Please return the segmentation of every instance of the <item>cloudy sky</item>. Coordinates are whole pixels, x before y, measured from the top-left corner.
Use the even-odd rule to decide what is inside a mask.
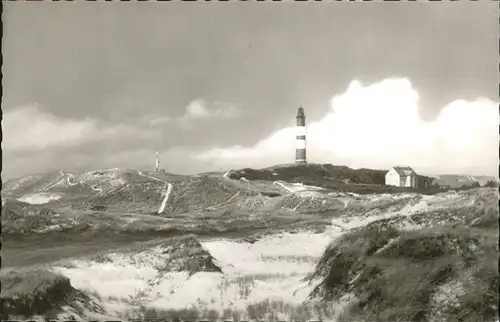
[[[116,167],[154,169],[154,151],[160,150],[162,165],[169,171],[186,173],[243,167],[260,167],[293,161],[295,154],[293,125],[297,108],[303,104],[307,116],[309,161],[347,165],[353,167],[388,168],[394,164],[408,165],[425,174],[456,173],[496,175],[498,162],[498,4],[470,2],[438,3],[272,3],[90,2],[5,2],[4,6],[3,71],[3,179],[52,170],[77,171]]]

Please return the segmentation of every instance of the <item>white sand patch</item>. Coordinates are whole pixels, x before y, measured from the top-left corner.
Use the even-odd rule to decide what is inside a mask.
[[[102,261],[78,260],[74,260],[64,265],[52,267],[54,270],[70,278],[72,284],[75,288],[84,289],[98,293],[102,297],[111,297],[126,298],[130,296],[134,296],[137,291],[147,287],[147,281],[154,278],[157,273],[156,267],[161,264],[164,259],[159,248],[153,248],[146,251],[132,254],[110,254],[104,257]]]
[[[325,195],[319,192],[315,191],[306,190],[302,190],[295,193],[295,195],[299,197],[306,198],[316,199],[317,198],[327,198]]]
[[[80,182],[72,182],[70,181],[70,177],[68,177],[70,176],[66,177],[66,181],[68,186],[73,186],[78,184]]]
[[[57,194],[49,193],[36,193],[34,194],[26,195],[19,198],[16,200],[27,203],[35,205],[45,204],[51,202],[49,201],[57,200],[61,198],[61,195]]]
[[[165,183],[167,184],[167,189],[165,193],[164,194],[164,199],[163,199],[159,209],[158,211],[158,215],[159,214],[163,213],[166,207],[168,201],[171,194],[173,185],[169,183]]]
[[[225,274],[220,283],[225,285],[221,289],[220,301],[216,298],[213,306],[221,308],[244,309],[250,304],[259,302],[269,299],[281,300],[291,304],[299,304],[306,300],[314,285],[308,285],[301,280],[314,270],[315,265],[326,247],[336,236],[340,235],[338,231],[332,229],[330,232],[321,234],[299,233],[295,234],[285,233],[265,238],[253,244],[224,240],[217,240],[207,241],[202,244],[212,255]]]
[[[127,184],[127,181],[123,178],[123,174],[127,172],[117,169],[105,169],[103,170],[96,170],[83,173],[79,174],[66,174],[66,184],[69,186],[73,186],[79,184],[90,185],[91,189],[100,193],[103,193],[112,189],[121,187]]]
[[[64,184],[66,180],[64,176],[63,178],[60,178],[57,182],[53,183],[50,182],[43,185],[41,185],[40,190],[37,191],[47,191],[54,187],[59,186]]]
[[[301,183],[289,183],[281,181],[274,181],[273,183],[280,186],[289,192],[295,193],[293,192],[311,191],[324,190],[324,188],[313,186],[311,186],[305,185]]]
[[[220,309],[220,304],[216,303],[221,294],[221,281],[223,277],[221,273],[203,272],[199,272],[189,277],[187,272],[181,272],[177,273],[167,273],[155,287],[151,288],[151,292],[148,296],[149,303],[146,306],[164,309],[167,308],[180,309],[192,306],[200,308],[206,307]]]
[[[273,183],[280,186],[286,190],[290,192],[292,192],[294,191],[283,182],[279,181],[274,181]]]
[[[406,206],[401,210],[399,211],[383,213],[378,215],[374,215],[366,217],[360,217],[356,216],[336,218],[332,219],[332,225],[341,227],[347,230],[360,227],[365,226],[371,223],[379,220],[393,218],[397,216],[408,216],[417,213],[417,211],[413,209],[412,210],[413,206]],[[422,211],[426,209],[424,204],[419,203],[417,207],[418,211]]]
[[[101,262],[94,261],[75,260],[51,269],[68,277],[75,288],[83,290],[91,294],[95,294],[101,299],[101,303],[110,316],[116,317],[130,308],[136,308],[141,305],[163,309],[180,309],[190,307],[215,307],[220,310],[220,300],[217,304],[215,299],[220,298],[223,275],[219,273],[212,273],[200,272],[191,276],[186,272],[163,272],[162,268],[168,259],[168,255],[163,255],[160,246],[139,253],[123,254],[113,254],[105,256]]]
[[[99,297],[104,308],[112,318],[129,309],[143,305],[147,307],[155,307],[162,310],[195,307],[201,310],[210,309],[221,311],[228,308],[245,311],[248,305],[270,299],[279,300],[291,304],[302,304],[315,286],[301,280],[313,271],[316,263],[329,243],[340,234],[338,230],[331,229],[326,233],[319,234],[299,233],[285,233],[265,238],[254,243],[242,243],[229,240],[210,240],[202,243],[203,247],[209,251],[215,259],[216,264],[223,270],[223,274],[214,272],[199,272],[189,276],[188,272],[163,272],[162,268],[169,256],[162,254],[162,248],[156,247],[138,253],[122,254],[112,254],[105,256],[100,260],[73,260],[64,264],[59,264],[51,269],[68,277],[74,287]]]
[[[113,187],[118,187],[126,184],[126,181],[123,179],[119,178],[117,179],[111,179],[109,182],[109,184]]]
[[[34,232],[39,233],[46,233],[46,232],[59,230],[63,227],[59,224],[54,224],[45,227],[41,229],[35,229]]]
[[[324,188],[315,186],[305,185],[301,183],[294,183],[290,185],[293,187],[291,188],[295,191],[303,191],[320,190],[325,190]]]
[[[466,294],[465,286],[462,281],[458,280],[452,280],[438,286],[437,286],[431,298],[430,304],[429,321],[435,322],[446,321],[446,313],[452,308],[456,308],[460,307],[460,297]]]
[[[473,200],[469,201],[467,196],[464,196],[457,193],[446,193],[442,194],[429,196],[425,195],[420,196],[420,200],[415,203],[411,201],[399,210],[385,212],[367,216],[363,215],[346,216],[332,219],[332,225],[348,230],[364,226],[379,220],[393,218],[399,216],[403,216],[408,217],[412,215],[428,211],[445,207],[447,208],[459,202],[463,199],[467,199],[467,204],[475,202]],[[424,225],[419,225],[409,222],[405,222],[404,227],[399,228],[405,230],[412,230],[422,228]],[[402,194],[391,197],[394,200],[398,200],[415,197],[418,195],[412,194]],[[368,202],[380,201],[387,198],[376,197],[378,198],[368,199],[363,202],[370,203]],[[348,202],[345,201],[346,207]]]

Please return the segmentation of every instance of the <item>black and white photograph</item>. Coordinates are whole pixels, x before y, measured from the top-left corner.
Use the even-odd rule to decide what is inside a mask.
[[[2,1],[2,107],[1,314],[2,321],[336,322],[499,322],[499,18],[499,3],[494,1],[175,1],[30,1]]]

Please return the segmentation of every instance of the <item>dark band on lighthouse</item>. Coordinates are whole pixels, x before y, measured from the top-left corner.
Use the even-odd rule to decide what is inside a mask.
[[[296,126],[296,154],[295,163],[307,163],[306,154],[306,134],[305,117],[304,110],[301,106],[298,110],[296,118],[297,121]]]

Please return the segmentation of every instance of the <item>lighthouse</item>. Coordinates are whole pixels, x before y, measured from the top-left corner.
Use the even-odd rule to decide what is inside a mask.
[[[296,152],[295,163],[299,164],[303,163],[307,163],[306,154],[306,135],[305,116],[303,107],[299,107],[296,118]]]
[[[158,151],[156,151],[156,161],[155,168],[157,173],[160,170],[159,167],[160,166],[159,155]]]

